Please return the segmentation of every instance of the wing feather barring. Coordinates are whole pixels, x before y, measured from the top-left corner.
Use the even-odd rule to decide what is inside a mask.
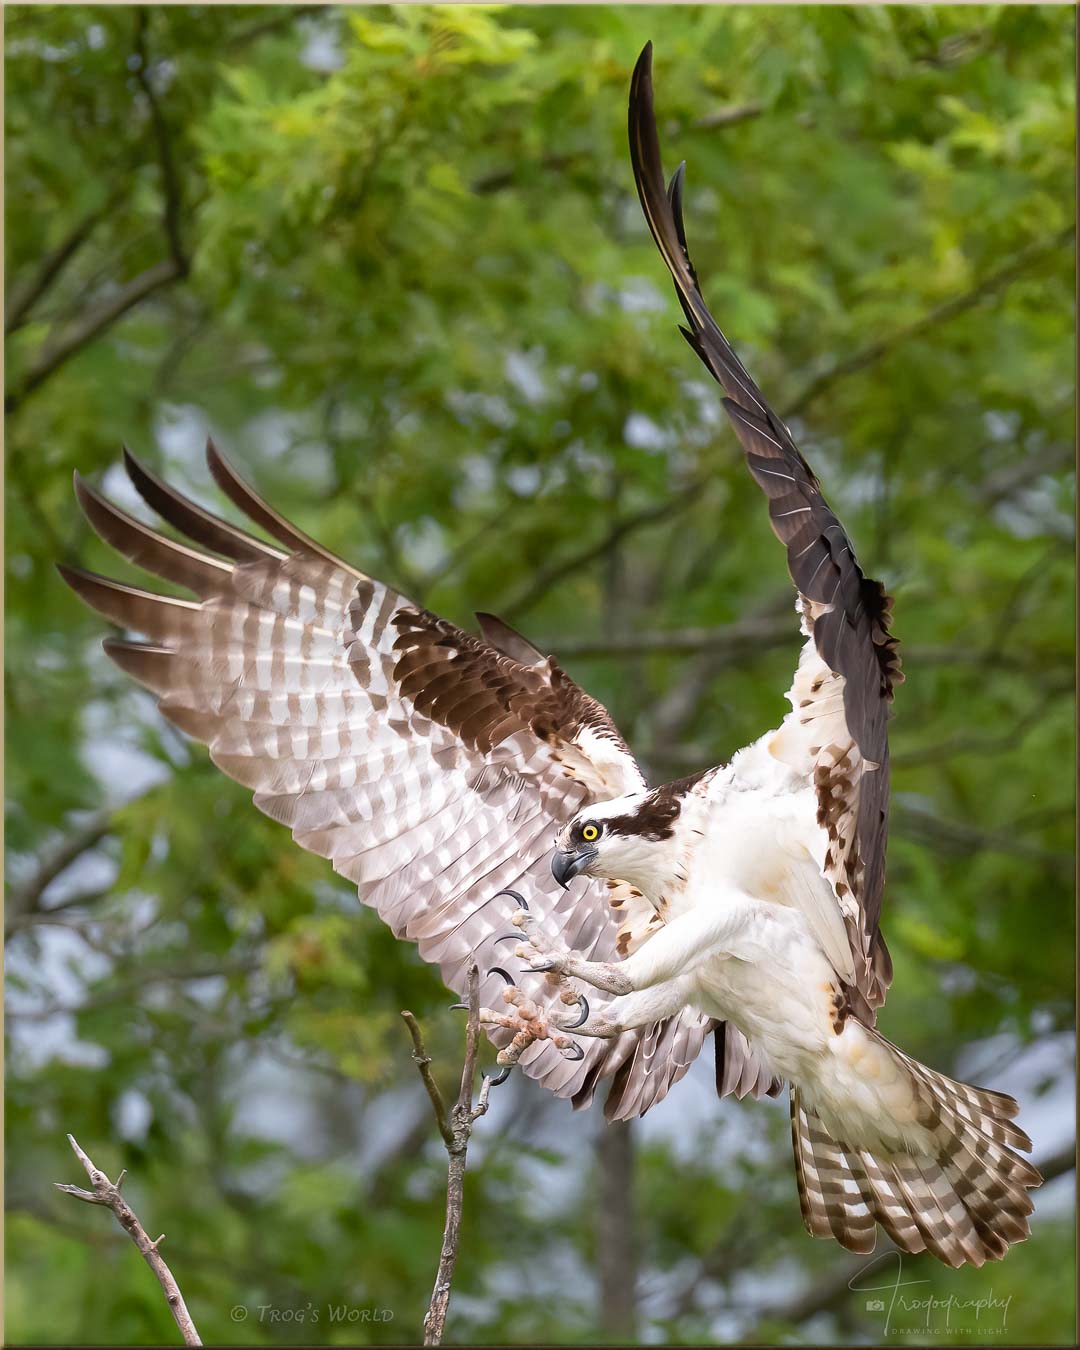
[[[178,599],[64,566],[60,572],[82,599],[130,636],[105,640],[110,658],[157,696],[162,714],[208,748],[217,766],[253,791],[255,804],[357,886],[358,896],[462,994],[471,964],[481,968],[482,1019],[506,1073],[512,1066],[581,1107],[606,1085],[605,1114],[616,1120],[641,1115],[664,1097],[712,1037],[720,1095],[775,1094],[788,1084],[798,1192],[806,1228],[860,1253],[872,1250],[879,1226],[902,1251],[928,1251],[953,1266],[999,1258],[1028,1233],[1029,1189],[1040,1182],[1011,1097],[957,1083],[902,1054],[874,1026],[892,974],[880,928],[889,798],[888,712],[900,670],[887,595],[861,572],[851,544],[803,457],[709,313],[688,254],[682,218],[682,169],[665,185],[653,112],[650,47],[634,70],[629,111],[630,154],[641,205],[686,317],[685,338],[724,391],[724,405],[788,558],[804,639],[784,721],[722,765],[651,790],[609,715],[546,654],[492,615],[478,615],[479,636],[464,631],[332,555],[278,514],[208,444],[209,473],[257,533],[245,531],[189,501],[125,451],[124,462],[134,487],[171,534],[134,519],[76,476],[77,500],[96,532],[126,559],[194,597]]]

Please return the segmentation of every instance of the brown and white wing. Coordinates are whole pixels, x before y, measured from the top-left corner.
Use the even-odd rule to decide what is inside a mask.
[[[263,503],[209,444],[208,463],[218,486],[276,542],[269,544],[194,505],[125,453],[128,475],[147,504],[190,542],[168,537],[125,513],[76,477],[78,501],[98,535],[137,565],[195,594],[194,601],[160,595],[72,568],[60,568],[65,579],[98,613],[147,640],[106,639],[106,651],[119,666],[157,694],[163,714],[208,747],[216,765],[253,790],[257,806],[290,828],[298,844],[330,860],[399,936],[414,941],[452,989],[462,993],[473,961],[485,972],[507,956],[496,944],[517,904],[501,890],[519,890],[555,938],[597,960],[616,960],[620,917],[608,907],[602,882],[580,883],[564,893],[550,876],[549,856],[559,825],[588,803],[643,787],[640,771],[604,709],[527,641],[489,615],[481,619],[486,641],[466,633],[334,557]],[[710,1018],[690,1011],[609,1042],[587,1039],[582,1062],[567,1061],[549,1042],[536,1043],[522,1060],[526,1073],[582,1105],[605,1079],[613,1083],[606,1110],[620,1118],[646,1111],[685,1072],[713,1028]],[[535,998],[544,992],[543,976],[523,973],[521,984]],[[497,975],[480,992],[492,1004],[502,987]]]
[[[638,191],[649,227],[673,278],[688,324],[684,336],[725,392],[723,404],[744,449],[750,471],[768,496],[773,530],[785,546],[807,640],[790,694],[793,710],[770,745],[771,752],[815,785],[819,823],[829,834],[825,870],[845,919],[855,964],[855,987],[871,1010],[883,1002],[892,970],[879,927],[885,860],[889,790],[887,720],[894,685],[902,680],[897,641],[889,635],[891,603],[881,584],[864,577],[844,529],[824,499],[814,474],[722,333],[705,304],[687,249],[681,212],[682,166],[666,188],[653,112],[650,43],[639,58],[632,82],[629,113],[630,147]]]

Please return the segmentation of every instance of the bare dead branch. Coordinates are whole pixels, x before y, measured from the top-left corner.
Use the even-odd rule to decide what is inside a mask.
[[[441,1344],[458,1253],[463,1204],[463,1192],[468,1144],[475,1121],[487,1111],[490,1081],[486,1076],[474,1107],[473,1090],[480,1040],[479,999],[479,979],[477,967],[473,964],[468,975],[468,1018],[466,1034],[466,1049],[459,1094],[450,1117],[451,1139],[445,1142],[449,1159],[445,1225],[438,1268],[430,1305],[423,1324],[425,1347]]]
[[[174,1277],[158,1250],[165,1234],[151,1240],[131,1208],[120,1194],[126,1173],[122,1171],[114,1183],[96,1167],[71,1134],[67,1134],[67,1139],[90,1179],[93,1190],[63,1183],[54,1183],[57,1189],[84,1202],[108,1207],[132,1240],[159,1282],[171,1312],[183,1337],[185,1346],[201,1346],[202,1342]]]
[[[426,1050],[421,1029],[413,1013],[404,1009],[401,1014],[409,1030],[413,1044],[413,1058],[430,1099],[440,1133],[448,1147],[454,1145],[454,1136],[449,1124],[444,1100],[430,1068],[432,1061]]]

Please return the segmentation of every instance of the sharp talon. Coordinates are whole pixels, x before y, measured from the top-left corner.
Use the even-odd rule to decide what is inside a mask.
[[[505,982],[508,986],[515,986],[515,980],[501,967],[496,966],[490,968],[486,973],[486,978],[496,974],[502,977]]]
[[[523,897],[517,891],[510,889],[506,889],[498,892],[492,898],[497,898],[501,896],[507,896],[516,901],[519,906],[527,912],[529,911],[529,906]]]
[[[495,1077],[484,1073],[483,1077],[489,1084],[491,1088],[499,1086],[507,1080],[512,1070],[512,1066],[506,1066]]]
[[[588,1001],[584,994],[579,994],[578,998],[583,1011],[576,1022],[561,1025],[561,1029],[565,1031],[573,1030],[583,1025],[588,1019],[590,1015],[590,1009]]]
[[[530,965],[528,968],[531,973],[539,973],[548,972],[556,969],[554,961],[549,961],[538,965]]]
[[[521,941],[521,932],[508,935],[503,935],[495,939],[493,945],[496,945],[504,941],[512,941],[520,943]]]
[[[469,1011],[469,1006],[466,1004],[458,1002],[449,1006],[448,1010],[460,1010]]]
[[[578,1043],[572,1042],[570,1046],[562,1052],[564,1057],[574,1062],[581,1061],[584,1057],[584,1052]]]

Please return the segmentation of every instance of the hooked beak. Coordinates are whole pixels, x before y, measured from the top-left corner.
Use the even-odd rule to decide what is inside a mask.
[[[597,850],[593,848],[586,848],[576,851],[567,851],[556,849],[551,859],[551,871],[554,878],[563,889],[567,889],[570,881],[591,865],[597,856]]]

